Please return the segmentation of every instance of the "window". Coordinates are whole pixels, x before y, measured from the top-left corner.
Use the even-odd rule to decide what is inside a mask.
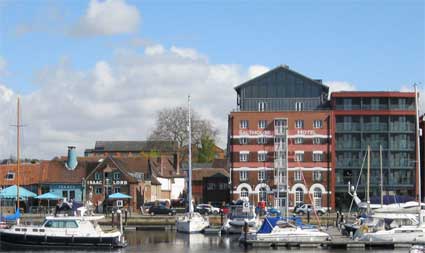
[[[267,199],[267,192],[266,188],[263,187],[259,189],[259,201],[266,201]]]
[[[302,120],[296,120],[295,123],[295,127],[298,128],[304,128],[304,121]]]
[[[15,173],[13,172],[7,172],[6,176],[5,174],[5,179],[8,180],[13,180],[15,177]]]
[[[320,181],[322,177],[321,175],[321,171],[313,171],[313,180],[316,181]]]
[[[303,203],[304,201],[304,194],[302,188],[297,188],[295,192],[295,204]]]
[[[119,176],[121,176],[120,173],[121,172],[115,172],[113,175],[113,179],[116,180],[120,180],[121,177]]]
[[[245,162],[248,161],[248,157],[249,153],[240,153],[240,160],[241,162]]]
[[[240,195],[242,199],[243,198],[248,198],[249,194],[248,189],[246,188],[242,188],[241,191]]]
[[[258,125],[259,128],[262,129],[266,128],[267,124],[267,121],[265,120],[259,120]]]
[[[320,188],[316,187],[314,190],[313,196],[314,202],[315,209],[316,208],[321,208],[322,204],[321,205],[322,199],[322,192]]]
[[[240,128],[245,129],[249,128],[248,127],[248,120],[241,120],[240,123]]]
[[[303,103],[304,102],[296,102],[295,105],[295,110],[298,111],[303,111],[304,110]]]
[[[260,153],[259,151],[258,156],[258,161],[262,162],[260,161],[266,161],[267,155],[267,153],[263,152]]]
[[[75,199],[75,191],[73,190],[72,189],[69,193],[69,199],[71,200]]]
[[[266,180],[266,171],[264,170],[260,170],[258,173],[258,179],[259,181],[263,181]]]
[[[324,161],[323,160],[323,153],[313,152],[313,161],[318,162]]]
[[[248,138],[242,137],[244,138],[240,138],[239,141],[240,144],[248,144]]]
[[[294,139],[294,144],[303,144],[304,140],[303,138],[299,137],[298,137]]]
[[[317,137],[314,137],[313,140],[313,144],[321,144],[321,139]]]
[[[302,181],[302,174],[301,170],[298,170],[294,171],[294,181]]]
[[[313,128],[322,128],[322,120],[314,120],[313,123]]]
[[[102,187],[96,187],[95,190],[95,194],[102,194]]]
[[[119,193],[120,191],[120,187],[115,187],[114,189],[114,193]]]
[[[67,198],[68,198],[68,191],[62,191],[62,197]]]
[[[266,144],[267,143],[267,139],[264,137],[260,137],[257,139],[257,143],[260,144]]]
[[[279,184],[286,184],[286,180],[287,180],[286,176],[286,172],[284,171],[279,171],[278,174],[278,180]]]
[[[266,105],[265,102],[259,102],[258,105],[258,111],[260,112],[264,112],[265,110]]]
[[[299,162],[303,162],[304,160],[304,153],[295,153],[295,161]]]
[[[45,223],[44,227],[51,228],[78,228],[77,222],[73,220],[67,221],[69,220],[50,220]]]
[[[102,173],[100,172],[96,172],[95,175],[95,180],[102,180]]]
[[[248,179],[248,172],[246,171],[240,171],[240,181],[247,181]]]

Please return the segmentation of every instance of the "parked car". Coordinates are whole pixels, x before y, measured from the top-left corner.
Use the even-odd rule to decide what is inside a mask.
[[[201,214],[219,214],[220,210],[220,209],[209,204],[198,204],[195,209],[195,212],[197,212]]]
[[[180,199],[172,199],[171,202],[171,206],[174,207],[185,207],[187,201],[183,198],[178,198]]]
[[[146,202],[144,203],[142,209],[143,207],[144,212],[148,212],[149,214],[149,210],[152,206],[156,206],[160,205],[163,206],[167,206],[167,202],[166,201],[162,201],[158,200],[156,201]]]
[[[314,210],[313,211],[313,206],[310,204],[302,204],[301,206],[294,208],[294,212],[300,215],[303,215],[307,213],[308,212],[310,212],[310,214],[313,214]],[[320,216],[326,213],[327,211],[325,208],[321,207],[317,207],[315,208],[314,208],[318,215],[320,215]]]
[[[169,208],[163,205],[159,205],[155,206],[151,206],[148,211],[149,214],[153,216],[153,215],[160,214],[165,214],[171,216],[176,214],[176,210],[173,208]]]

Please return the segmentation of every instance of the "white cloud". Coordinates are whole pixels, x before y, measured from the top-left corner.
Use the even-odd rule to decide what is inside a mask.
[[[92,148],[96,140],[141,140],[146,139],[154,125],[155,112],[162,108],[185,104],[188,93],[192,95],[193,108],[211,121],[220,131],[219,144],[225,148],[227,128],[227,115],[236,105],[236,95],[233,87],[248,79],[248,70],[236,65],[209,63],[207,58],[193,49],[165,48],[161,45],[156,45],[157,53],[139,53],[128,50],[117,51],[113,59],[108,61],[100,60],[89,69],[77,70],[67,61],[60,62],[56,65],[40,70],[36,75],[36,81],[40,89],[22,97],[23,121],[27,126],[24,130],[23,156],[46,158],[66,154],[66,146],[74,143],[81,154],[84,148]],[[14,91],[0,85],[0,114],[6,123],[0,125],[0,158],[15,154],[14,129],[9,127],[15,120],[16,101]]]
[[[154,55],[163,54],[165,51],[164,47],[162,45],[156,44],[154,45],[146,46],[144,52],[147,55]]]
[[[73,28],[72,33],[79,36],[108,35],[124,34],[133,33],[137,31],[141,22],[141,16],[138,9],[134,6],[128,4],[123,0],[107,0],[103,1],[95,0],[91,0],[84,16],[81,18],[79,23]]]
[[[1,56],[0,57],[0,77],[6,74],[7,73],[6,66],[7,68],[7,63],[5,59]]]
[[[249,79],[251,79],[267,72],[270,70],[268,67],[261,65],[253,65],[249,67],[248,71],[248,75]]]
[[[355,91],[356,89],[355,85],[352,84],[344,81],[325,81],[324,84],[328,86],[329,86],[329,94],[336,91]]]

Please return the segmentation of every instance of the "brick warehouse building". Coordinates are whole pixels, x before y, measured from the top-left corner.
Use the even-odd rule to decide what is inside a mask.
[[[368,145],[371,145],[371,198],[380,196],[380,145],[382,145],[384,190],[385,195],[396,195],[414,198],[418,193],[416,176],[417,172],[416,142],[415,93],[411,92],[334,92],[331,96],[333,111],[333,135],[335,140],[332,147],[333,164],[336,174],[334,180],[336,201],[339,208],[344,209],[349,207],[351,200],[347,192],[348,181],[353,185],[357,182]],[[364,195],[366,184],[366,166],[365,162],[363,176],[358,189],[359,196],[365,201]]]
[[[286,66],[280,66],[268,72],[236,87],[238,109],[229,115],[229,133],[228,147],[231,177],[231,194],[233,199],[248,198],[252,204],[257,204],[259,200],[266,200],[268,204],[283,207],[287,204],[291,207],[300,202],[313,203],[317,206],[327,206],[334,207],[334,197],[329,189],[333,188],[329,179],[332,175],[330,149],[331,145],[330,124],[331,113],[327,99],[328,95],[328,87],[322,84],[320,80],[314,80],[304,76],[290,69]],[[286,192],[286,180],[288,184],[288,192]]]

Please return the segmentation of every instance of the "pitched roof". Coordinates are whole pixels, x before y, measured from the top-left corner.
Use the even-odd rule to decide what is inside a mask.
[[[209,177],[213,176],[217,174],[221,174],[226,177],[229,177],[229,174],[225,169],[221,168],[202,168],[200,169],[193,169],[192,172],[192,181],[202,181],[204,177]]]
[[[170,141],[96,141],[95,148],[91,151],[98,152],[120,152],[118,151],[125,152],[147,152],[155,150],[162,152],[173,152],[177,151],[177,143]]]
[[[177,174],[178,170],[177,169],[177,164],[174,164],[174,159],[172,156],[162,155],[156,159],[149,159],[151,168],[155,175],[159,177],[170,178],[180,177],[184,177],[184,174],[180,173],[181,174]]]
[[[287,71],[295,74],[301,77],[309,80],[327,89],[328,91],[329,87],[325,85],[320,81],[315,79],[310,78],[291,69],[286,65],[280,65],[276,67],[265,73],[247,81],[233,88],[237,91],[243,86],[249,84],[254,81],[259,80],[272,73],[272,72],[283,71]]]
[[[41,180],[42,172],[40,162],[35,164],[21,164],[19,172],[19,185],[26,185],[39,184]],[[17,184],[17,164],[6,164],[4,165],[0,165],[0,181],[1,185],[6,186],[13,185]],[[15,176],[13,180],[6,179],[6,175],[10,172],[15,173]]]
[[[212,164],[212,168],[223,168],[227,170],[227,159],[214,159]]]
[[[49,161],[44,161],[41,163],[42,171],[42,176],[41,183],[56,183],[73,184],[77,184],[82,182],[82,178],[85,178],[88,173],[96,167],[98,163],[98,159],[86,159],[88,158],[82,159],[78,158],[78,163],[77,167],[73,170],[68,170],[65,166],[66,159],[62,158],[58,159],[54,159]]]

